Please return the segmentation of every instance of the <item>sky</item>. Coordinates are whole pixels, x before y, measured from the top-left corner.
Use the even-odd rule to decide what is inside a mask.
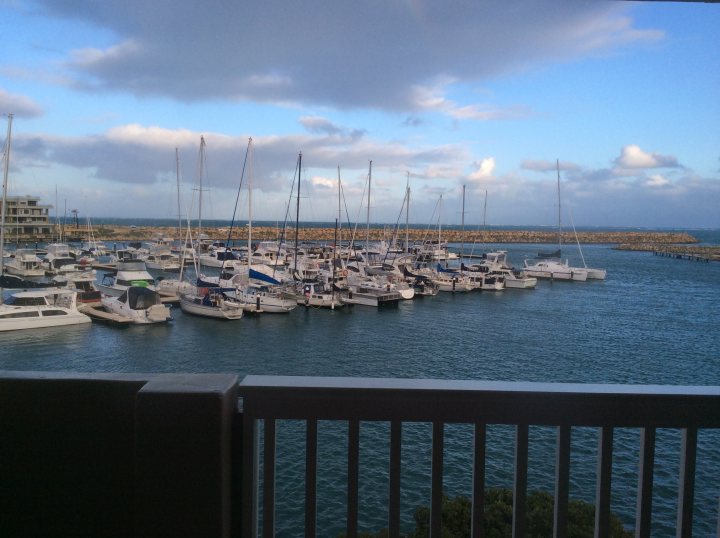
[[[4,140],[8,114],[13,114],[8,194],[39,196],[59,218],[75,208],[81,217],[166,218],[196,217],[201,206],[203,219],[246,219],[276,221],[295,216],[300,175],[300,221],[362,221],[368,218],[375,223],[411,223],[528,226],[554,226],[558,220],[558,168],[560,180],[561,221],[575,226],[720,229],[720,5],[702,3],[545,0],[454,0],[279,1],[185,0],[0,0],[0,140]]]

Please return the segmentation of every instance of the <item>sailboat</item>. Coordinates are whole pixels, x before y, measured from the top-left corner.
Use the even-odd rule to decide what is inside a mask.
[[[180,308],[184,313],[216,319],[235,320],[240,319],[243,314],[242,303],[229,294],[235,290],[221,287],[217,284],[208,282],[199,272],[200,258],[199,248],[195,248],[193,258],[196,277],[195,286],[180,293]],[[202,175],[204,171],[204,157],[205,139],[201,136],[200,151],[200,174],[199,205],[201,209],[202,187]],[[198,240],[201,235],[198,231]]]
[[[342,301],[347,304],[356,304],[375,307],[386,305],[397,305],[402,297],[391,282],[383,283],[367,274],[370,255],[370,212],[372,168],[372,162],[370,160],[368,174],[366,232],[365,250],[363,254],[365,275],[348,273],[348,286],[347,295],[342,296]]]
[[[556,252],[550,253],[540,253],[536,262],[531,264],[527,259],[524,262],[524,271],[527,276],[556,280],[586,281],[588,277],[588,271],[584,268],[571,267],[568,263],[561,260],[562,250],[562,229],[561,210],[560,183],[559,160],[557,162],[557,185],[558,207],[558,248]]]
[[[587,278],[597,280],[605,280],[606,276],[606,269],[588,268],[582,251],[577,233],[575,229],[574,222],[572,216],[572,212],[570,212],[570,217],[573,230],[578,248],[579,253],[582,259],[583,265],[587,272]]]
[[[254,270],[252,266],[252,175],[253,167],[252,138],[249,138],[247,150],[247,158],[249,158],[248,205],[247,280],[242,286],[236,287],[235,296],[246,312],[286,313],[296,308],[297,304],[296,300],[287,293],[275,287],[279,282],[268,275],[263,271]],[[265,284],[251,284],[251,280],[261,281]]]

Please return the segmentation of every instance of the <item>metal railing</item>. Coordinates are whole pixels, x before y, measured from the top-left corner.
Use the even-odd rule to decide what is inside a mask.
[[[238,392],[242,400],[242,496],[241,536],[274,536],[276,421],[288,419],[306,421],[305,458],[305,536],[316,536],[318,421],[345,421],[348,427],[346,535],[351,538],[358,535],[360,421],[385,421],[390,423],[388,535],[400,535],[400,483],[402,423],[409,422],[432,423],[430,536],[440,538],[443,473],[444,424],[461,423],[474,425],[471,537],[482,536],[485,478],[486,428],[496,424],[516,426],[513,496],[513,536],[524,536],[527,530],[526,511],[528,476],[529,426],[557,426],[554,516],[554,537],[567,536],[572,427],[599,427],[595,513],[595,537],[609,535],[614,430],[623,427],[641,429],[635,526],[635,536],[650,537],[656,433],[657,428],[677,428],[682,433],[676,536],[692,536],[698,429],[720,428],[720,387],[685,386],[603,385],[390,379],[248,376],[240,383]],[[259,483],[259,421],[263,421],[262,488]],[[262,529],[258,529],[258,506],[262,497]]]

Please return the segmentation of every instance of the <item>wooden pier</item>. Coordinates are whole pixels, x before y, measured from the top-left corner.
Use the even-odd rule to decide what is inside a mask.
[[[707,263],[711,261],[710,257],[700,255],[696,253],[688,252],[676,252],[664,250],[662,251],[656,250],[652,253],[657,256],[667,257],[686,260],[703,262]]]

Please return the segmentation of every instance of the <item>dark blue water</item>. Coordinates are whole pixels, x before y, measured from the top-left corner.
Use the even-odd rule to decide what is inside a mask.
[[[688,385],[720,385],[720,263],[702,263],[658,257],[648,253],[616,251],[602,244],[582,248],[588,265],[608,269],[607,281],[582,283],[540,282],[535,291],[507,290],[500,293],[446,294],[404,302],[394,309],[347,308],[334,311],[297,309],[288,315],[247,317],[233,324],[185,316],[176,308],[172,324],[119,330],[100,325],[3,334],[0,349],[0,369],[93,372],[233,372],[241,376],[251,374],[392,377]],[[296,422],[283,422],[278,429],[278,529],[281,536],[295,536],[303,520],[304,444],[297,442],[305,427]],[[341,532],[345,511],[345,424],[320,423],[319,525],[329,537]],[[387,462],[389,429],[386,424],[363,423],[361,463],[361,524],[370,531],[384,527],[387,514]],[[405,529],[411,528],[413,509],[429,502],[430,424],[407,424],[403,430],[402,512]],[[674,535],[680,443],[678,432],[659,431],[653,537]],[[720,490],[720,440],[715,432],[700,433],[696,502],[695,529],[697,536],[714,536]],[[639,431],[622,429],[616,433],[612,507],[630,527],[634,520]],[[446,429],[445,488],[450,495],[470,494],[472,433],[467,426],[454,425]],[[594,500],[597,430],[582,428],[573,430],[572,497]],[[492,426],[488,442],[488,486],[511,486],[514,432],[511,428]],[[552,490],[555,432],[547,428],[531,428],[530,488]],[[511,261],[517,265],[543,247],[536,245],[506,245]],[[717,231],[703,239],[718,245]]]

